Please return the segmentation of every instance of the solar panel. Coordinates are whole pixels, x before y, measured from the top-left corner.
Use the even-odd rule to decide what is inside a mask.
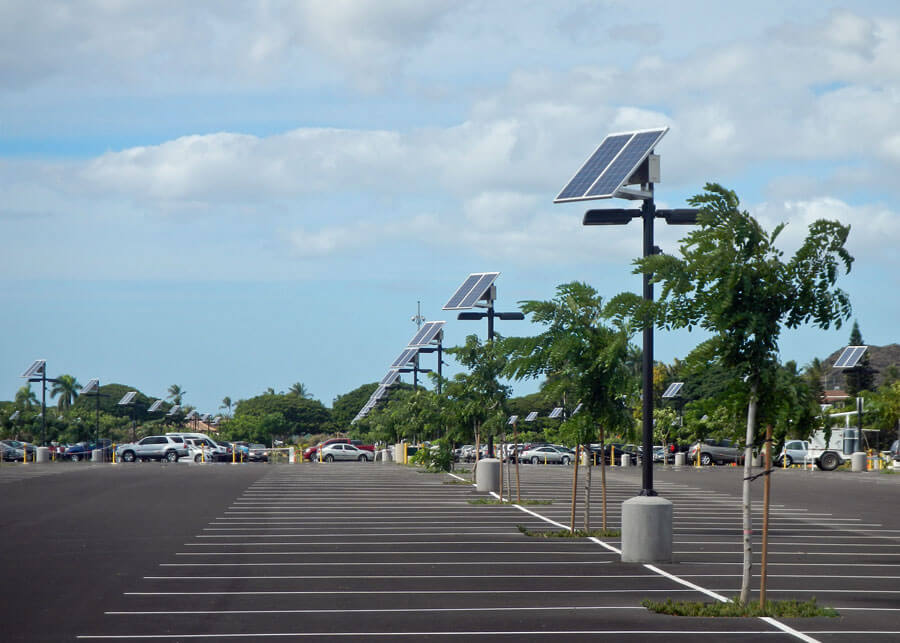
[[[217,416],[213,418],[211,423],[212,423],[213,426],[217,426],[221,421],[221,416]]]
[[[482,298],[499,275],[499,272],[491,272],[489,273],[472,273],[468,277],[444,306],[443,310],[459,310],[472,308],[477,301]]]
[[[526,422],[530,422],[534,421],[537,417],[538,416],[538,412],[537,411],[533,411],[528,414],[525,419]]]
[[[383,396],[384,397],[387,391],[386,387],[380,385],[372,395],[370,399],[374,401],[380,400]]]
[[[391,369],[396,369],[403,368],[413,360],[418,352],[418,348],[406,348],[400,355],[390,366]]]
[[[82,388],[80,392],[81,395],[90,395],[99,393],[99,379],[95,378],[88,381]]]
[[[509,426],[516,423],[518,419],[518,415],[511,415],[508,421]]]
[[[595,151],[558,195],[554,202],[562,202],[613,197],[630,178],[669,129],[665,128],[612,134],[608,135]]]
[[[179,405],[174,405],[169,411],[167,414],[169,416],[173,416],[177,414],[181,411],[181,406]]]
[[[46,360],[36,360],[22,375],[23,378],[39,377],[44,375]]]
[[[10,421],[14,421],[18,419],[21,413],[17,410],[12,413],[12,414],[9,418]]]
[[[847,346],[834,364],[834,368],[852,368],[856,366],[868,348],[867,346]]]
[[[682,388],[684,384],[683,382],[674,382],[669,386],[663,394],[661,398],[670,398],[679,397]]]
[[[211,416],[209,415],[211,414],[205,413],[207,414],[203,414],[200,416],[200,420],[204,422],[209,422]]]
[[[579,402],[577,406],[575,408],[572,413],[572,415],[574,415],[580,411],[583,405],[583,404]]]
[[[417,332],[409,343],[407,347],[418,347],[425,346],[432,342],[437,336],[446,322],[444,321],[428,321]]]
[[[551,412],[548,417],[553,419],[561,417],[563,411],[563,407],[555,407]]]
[[[385,387],[389,387],[393,385],[399,377],[399,372],[396,370],[390,370],[384,377],[380,382],[380,386]]]
[[[156,412],[160,410],[160,407],[164,404],[163,400],[157,400],[153,402],[153,404],[148,408],[148,412]]]
[[[196,419],[200,416],[199,415],[196,411],[197,410],[191,410],[188,414],[185,419],[191,420]]]
[[[116,405],[128,405],[132,404],[137,394],[137,391],[131,391],[126,393]]]

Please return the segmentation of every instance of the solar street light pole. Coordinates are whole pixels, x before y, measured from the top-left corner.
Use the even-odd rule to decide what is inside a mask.
[[[653,423],[653,393],[652,378],[654,343],[653,328],[651,324],[643,330],[642,365],[642,444],[643,448],[642,465],[642,489],[640,495],[645,496],[653,496],[657,495],[653,488],[652,451]],[[654,255],[654,232],[653,227],[656,210],[654,201],[652,197],[643,201],[641,212],[643,223],[643,258]],[[643,299],[648,302],[653,302],[653,287],[650,274],[643,273]],[[651,194],[653,189],[651,183],[650,188]]]

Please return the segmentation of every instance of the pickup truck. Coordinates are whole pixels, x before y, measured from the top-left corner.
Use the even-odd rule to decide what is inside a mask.
[[[814,462],[818,468],[824,471],[832,471],[845,462],[850,458],[850,454],[844,452],[845,436],[845,430],[839,429],[832,429],[830,439],[826,443],[824,431],[819,430],[807,440],[787,440],[785,446],[775,460],[776,466],[790,466],[795,463],[800,464],[809,461]],[[855,429],[851,429],[854,433],[848,433],[847,439],[855,439]]]

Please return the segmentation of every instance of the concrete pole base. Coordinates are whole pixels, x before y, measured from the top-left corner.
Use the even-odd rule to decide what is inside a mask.
[[[751,466],[754,467],[761,467],[762,465],[761,463],[762,459],[760,455],[753,455],[751,458]]]
[[[484,493],[495,492],[499,492],[500,488],[500,460],[495,458],[486,458],[478,461],[475,472],[476,486],[476,491]]]
[[[95,463],[104,462],[104,454],[102,449],[96,449],[92,450],[91,461]]]
[[[36,452],[36,457],[35,461],[38,463],[49,462],[49,447],[37,447]]]
[[[686,454],[683,452],[679,452],[675,454],[674,461],[674,466],[679,467],[685,466],[686,462]]]
[[[866,472],[867,456],[865,452],[856,452],[851,455],[851,468],[853,472]]]
[[[626,468],[631,466],[631,460],[630,455],[626,454],[624,454],[620,456],[620,463],[622,467]]]
[[[621,535],[622,549],[621,561],[631,563],[672,563],[672,545],[673,503],[659,496],[636,496],[622,503]]]

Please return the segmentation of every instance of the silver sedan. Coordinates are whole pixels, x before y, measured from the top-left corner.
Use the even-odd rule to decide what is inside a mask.
[[[520,457],[522,462],[529,462],[533,464],[546,463],[559,463],[567,465],[575,459],[574,453],[570,450],[564,447],[550,446],[548,445],[534,448],[521,453]]]
[[[351,444],[341,443],[333,443],[321,448],[321,456],[323,461],[330,462],[338,460],[344,460],[367,461],[371,460],[373,456],[371,452],[365,450],[359,449]]]

